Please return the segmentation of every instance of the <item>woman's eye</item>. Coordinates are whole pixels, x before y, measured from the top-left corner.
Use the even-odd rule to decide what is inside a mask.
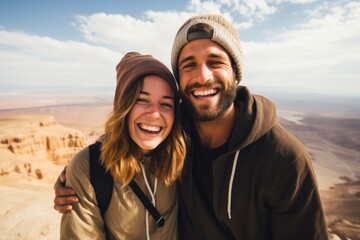
[[[136,102],[141,103],[147,103],[148,101],[147,100],[142,98],[138,98],[136,101]]]
[[[169,103],[162,103],[161,105],[167,108],[172,109],[173,109],[173,104]]]

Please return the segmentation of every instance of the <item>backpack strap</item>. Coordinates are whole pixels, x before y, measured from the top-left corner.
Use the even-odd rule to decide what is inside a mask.
[[[134,192],[155,220],[158,227],[160,227],[164,226],[165,222],[165,220],[155,207],[146,196],[144,193],[136,183],[133,179],[129,184],[129,185]]]
[[[102,215],[106,212],[110,203],[112,195],[113,187],[113,179],[110,172],[106,171],[106,170],[103,166],[100,161],[101,144],[100,142],[96,142],[89,146],[89,159],[90,177],[90,181],[95,191],[97,201]]]
[[[90,181],[95,191],[96,197],[102,216],[103,216],[106,211],[107,210],[111,200],[114,182],[110,172],[106,171],[106,170],[100,162],[101,144],[100,142],[96,142],[89,146],[89,159],[90,177]],[[129,185],[133,191],[149,212],[155,220],[158,227],[162,227],[166,221],[146,196],[133,179],[129,184]]]

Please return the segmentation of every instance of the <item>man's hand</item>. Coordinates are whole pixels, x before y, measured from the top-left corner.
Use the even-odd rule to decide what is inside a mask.
[[[60,212],[60,213],[64,213],[72,209],[72,204],[78,202],[78,198],[76,194],[72,188],[69,188],[65,187],[65,185],[66,177],[65,179],[66,166],[63,171],[60,174],[58,178],[53,187],[55,192],[54,205],[54,209]]]

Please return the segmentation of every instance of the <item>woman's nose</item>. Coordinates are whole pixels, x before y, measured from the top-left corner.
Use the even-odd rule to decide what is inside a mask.
[[[157,118],[160,116],[160,110],[158,104],[151,104],[149,107],[148,112],[147,110],[147,115],[152,117]]]

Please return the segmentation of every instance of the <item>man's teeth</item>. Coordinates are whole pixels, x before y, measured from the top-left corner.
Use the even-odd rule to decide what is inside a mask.
[[[210,90],[199,91],[195,91],[193,92],[194,96],[201,96],[199,97],[208,96],[216,93],[216,90],[214,89],[208,89]]]
[[[140,126],[140,128],[148,131],[155,132],[159,132],[161,128],[158,126],[153,126],[142,124],[138,125]]]

